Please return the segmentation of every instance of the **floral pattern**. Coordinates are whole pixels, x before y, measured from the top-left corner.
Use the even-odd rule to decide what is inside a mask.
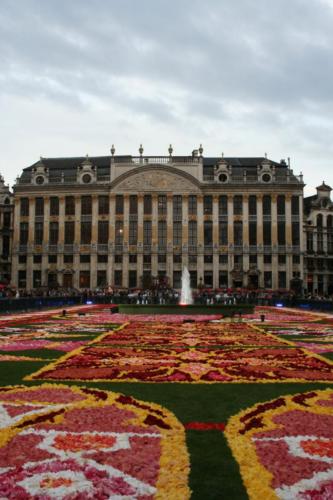
[[[84,499],[127,498],[144,500],[159,498],[189,499],[188,476],[189,468],[183,427],[169,411],[157,405],[138,401],[128,396],[92,389],[51,385],[26,388],[22,386],[0,388],[0,498],[45,499]]]
[[[225,434],[234,455],[240,466],[241,474],[250,498],[309,499],[330,499],[333,494],[333,389],[329,389],[288,396],[283,396],[267,403],[261,403],[240,413],[229,420],[225,430]]]
[[[135,323],[121,327],[113,333],[106,333],[82,348],[70,353],[56,362],[45,367],[26,379],[101,381],[106,380],[126,382],[132,381],[149,382],[200,382],[204,383],[225,382],[252,382],[333,381],[333,365],[330,361],[305,351],[249,325],[239,323],[219,324],[185,324],[175,325]]]

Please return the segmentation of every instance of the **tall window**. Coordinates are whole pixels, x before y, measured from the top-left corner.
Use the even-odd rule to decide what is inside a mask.
[[[114,285],[117,286],[122,286],[122,270],[115,270],[114,273]]]
[[[300,244],[300,224],[297,222],[292,222],[292,245],[295,246],[299,246]]]
[[[20,225],[20,244],[22,245],[26,245],[28,241],[28,233],[29,227],[28,223],[24,222],[21,222]]]
[[[222,195],[220,196],[219,197],[219,215],[222,216],[228,215],[228,200],[227,195]]]
[[[101,244],[106,244],[108,243],[109,235],[109,222],[107,221],[100,221],[102,220],[98,221],[98,243]]]
[[[11,220],[11,213],[9,212],[4,212],[3,215],[3,227],[6,228],[10,228]]]
[[[100,195],[98,198],[98,211],[99,215],[105,215],[109,214],[109,196],[105,195]]]
[[[249,222],[249,245],[252,246],[256,246],[257,244],[257,224],[258,223],[250,221],[252,222]]]
[[[106,270],[98,270],[97,273],[97,286],[99,287],[103,287],[107,286],[107,275]]]
[[[50,215],[53,216],[58,216],[59,214],[59,198],[57,197],[52,196],[51,198],[50,196]]]
[[[281,289],[285,289],[286,287],[286,272],[284,271],[279,271],[278,274],[278,287]]]
[[[129,244],[131,245],[135,245],[137,244],[138,234],[138,226],[137,221],[129,221]]]
[[[234,221],[234,244],[238,246],[241,246],[243,243],[243,226],[242,221]]]
[[[73,221],[65,221],[65,235],[64,239],[65,244],[72,244],[74,243],[75,225]]]
[[[162,220],[158,221],[158,246],[161,247],[166,246],[167,240],[167,228],[166,221],[165,221]]]
[[[20,203],[20,215],[23,216],[29,216],[29,198],[21,198]]]
[[[189,221],[188,230],[188,234],[189,242],[188,242],[190,246],[196,246],[197,244],[197,221]]]
[[[134,215],[136,215],[138,212],[138,200],[137,195],[130,195],[129,200],[129,214]]]
[[[26,286],[26,270],[19,270],[18,273],[18,284],[19,288],[25,288]]]
[[[196,195],[190,195],[188,198],[188,211],[189,215],[196,215],[197,213],[197,199]]]
[[[307,252],[312,253],[313,251],[313,233],[311,232],[307,232]]]
[[[182,217],[182,196],[178,195],[174,195],[176,196],[173,196],[173,217],[180,218]]]
[[[219,245],[224,246],[228,245],[228,223],[223,221],[220,221],[219,224]]]
[[[213,228],[212,221],[204,221],[204,246],[211,246],[213,242]]]
[[[173,226],[173,243],[175,246],[179,246],[182,245],[182,222],[180,221],[174,221]]]
[[[118,245],[122,245],[123,243],[123,221],[119,220],[117,220],[115,224],[115,244]]]
[[[167,213],[167,196],[165,195],[159,195],[158,198],[158,215],[166,215]]]
[[[291,211],[292,215],[299,215],[299,197],[297,196],[292,196],[291,201]]]
[[[213,211],[213,197],[210,195],[206,195],[208,196],[204,196],[203,201],[204,215],[212,215]]]
[[[152,213],[152,196],[150,195],[144,195],[144,214],[147,215],[151,215]]]
[[[143,242],[145,246],[151,245],[152,239],[152,224],[150,220],[144,220],[143,229],[143,236],[144,242]]]
[[[41,245],[43,241],[43,222],[36,222],[35,225],[35,244],[37,245]]]
[[[35,199],[35,215],[38,216],[43,216],[44,214],[44,199],[41,197],[39,197]]]
[[[92,197],[90,196],[82,196],[81,199],[81,215],[91,215],[92,213]]]
[[[233,199],[233,205],[234,215],[242,215],[243,211],[243,199],[242,195],[235,195]]]
[[[116,215],[122,215],[124,212],[124,202],[123,195],[116,195],[116,202],[115,211]]]
[[[327,250],[329,254],[332,254],[333,252],[333,217],[332,215],[328,215],[327,218]]]
[[[285,195],[278,195],[277,198],[277,215],[285,215]]]
[[[50,222],[49,227],[49,244],[52,245],[56,245],[58,242],[59,230],[59,226],[58,222]]]
[[[10,249],[10,239],[8,235],[3,235],[3,239],[2,254],[4,258],[8,258]]]
[[[82,221],[81,224],[81,244],[90,244],[91,242],[92,229],[92,225],[90,221]]]
[[[66,196],[65,199],[65,215],[75,215],[75,200],[74,196]]]
[[[271,196],[269,195],[264,195],[263,198],[263,215],[270,216],[271,214]]]
[[[323,216],[322,214],[318,214],[316,220],[317,228],[320,228],[320,230],[323,226]]]
[[[282,246],[286,244],[286,225],[284,221],[278,221],[278,245]]]
[[[33,288],[39,288],[41,285],[41,270],[33,270]]]
[[[258,215],[257,214],[257,199],[256,195],[250,195],[248,199],[249,211],[249,215],[254,216]]]
[[[88,270],[82,270],[80,271],[79,280],[79,287],[82,288],[90,288],[90,271]]]
[[[269,246],[272,244],[271,231],[271,221],[264,221],[263,224],[263,241],[264,245]]]

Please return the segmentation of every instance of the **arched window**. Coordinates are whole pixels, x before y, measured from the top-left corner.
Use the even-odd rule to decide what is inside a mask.
[[[322,228],[323,226],[323,216],[322,214],[318,214],[317,217],[317,228]]]

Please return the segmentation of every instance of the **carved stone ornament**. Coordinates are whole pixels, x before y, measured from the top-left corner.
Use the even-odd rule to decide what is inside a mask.
[[[162,171],[157,169],[151,169],[151,170],[143,172],[132,174],[115,186],[117,193],[129,191],[140,191],[187,192],[198,192],[200,191],[197,185],[189,180],[180,175]]]

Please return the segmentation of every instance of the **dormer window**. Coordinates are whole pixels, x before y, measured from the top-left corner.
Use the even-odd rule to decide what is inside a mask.
[[[227,174],[223,173],[221,173],[218,178],[221,183],[226,183],[228,181],[228,177]]]
[[[91,175],[87,174],[84,174],[82,177],[82,182],[86,184],[90,183],[92,179]]]
[[[262,176],[262,181],[266,183],[272,182],[271,181],[272,177],[271,176],[269,173],[264,173]]]
[[[40,185],[44,184],[45,180],[44,177],[39,175],[39,176],[36,177],[36,184]]]

